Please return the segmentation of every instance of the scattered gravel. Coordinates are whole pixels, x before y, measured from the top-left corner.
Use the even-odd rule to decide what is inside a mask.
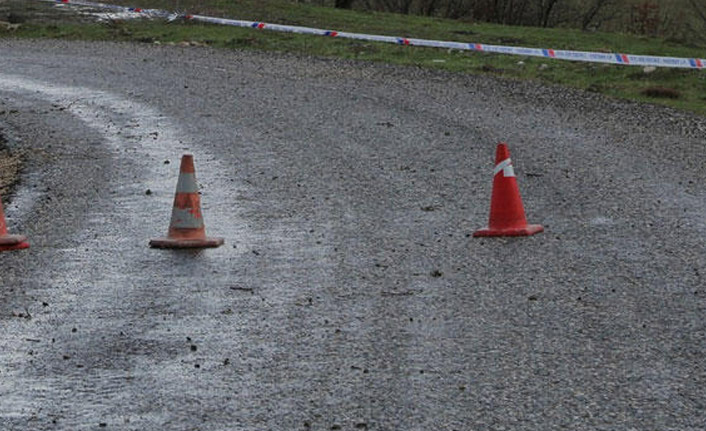
[[[130,44],[1,40],[0,87],[9,74],[36,83],[35,91],[0,90],[0,108],[17,110],[17,115],[0,118],[19,147],[32,150],[10,211],[15,225],[33,241],[29,252],[0,254],[0,326],[0,425],[13,430],[91,429],[97,426],[122,430],[342,429],[478,429],[703,430],[706,380],[702,362],[706,352],[706,260],[705,119],[694,115],[557,87],[401,67],[273,54]],[[185,151],[194,151],[208,232],[226,238],[226,247],[195,254],[149,250],[147,240],[166,231],[177,169],[173,162]],[[545,233],[522,239],[473,239],[469,235],[487,223],[495,144],[508,141],[529,221],[545,225]],[[104,127],[85,127],[119,96],[121,110],[105,114]],[[59,85],[67,88],[72,98],[48,94]]]

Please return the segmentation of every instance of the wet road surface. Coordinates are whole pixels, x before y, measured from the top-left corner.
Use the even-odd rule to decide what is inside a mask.
[[[636,105],[558,88],[404,68],[279,55],[136,45],[1,40],[0,45],[0,127],[15,148],[26,150],[27,168],[6,213],[12,231],[30,236],[31,250],[0,254],[0,426],[8,430],[330,430],[442,430],[631,429],[702,430],[706,425],[705,323],[706,221],[705,119],[656,107]],[[226,246],[197,253],[148,249],[148,239],[166,234],[181,153],[194,152],[207,233],[226,238]],[[543,224],[547,232],[525,239],[472,239],[472,232],[486,225],[495,143],[508,140],[529,221]]]

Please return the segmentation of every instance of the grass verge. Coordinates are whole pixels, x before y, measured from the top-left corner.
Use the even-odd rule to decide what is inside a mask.
[[[512,79],[529,79],[592,91],[615,97],[665,105],[706,115],[706,70],[658,69],[647,74],[643,68],[550,60],[538,58],[409,47],[384,44],[190,23],[168,23],[153,21],[115,21],[105,24],[58,21],[52,22],[38,22],[28,19],[24,25],[12,32],[0,30],[0,38],[3,34],[19,37],[130,41],[148,43],[178,43],[189,42],[224,48],[293,52],[308,55],[375,61],[440,69],[462,73],[491,74]],[[620,34],[590,33],[567,29],[547,29],[505,26],[390,14],[347,11],[275,0],[265,2],[249,0],[179,0],[178,7],[191,13],[356,32],[420,38],[547,48],[686,57],[706,57],[706,47],[690,46],[663,39]],[[112,0],[111,3],[149,8],[173,9],[175,2],[168,0]]]

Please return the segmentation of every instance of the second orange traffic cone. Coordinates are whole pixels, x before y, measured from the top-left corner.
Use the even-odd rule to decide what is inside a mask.
[[[496,156],[490,214],[488,227],[477,231],[472,235],[476,237],[501,236],[529,236],[543,231],[543,227],[539,225],[528,225],[507,144],[501,142],[497,147]]]
[[[0,199],[0,251],[7,251],[23,249],[29,248],[30,246],[28,242],[26,242],[27,238],[22,235],[11,235],[7,233],[7,228],[1,198]]]
[[[206,237],[204,224],[200,206],[200,201],[194,168],[193,155],[185,154],[182,159],[171,219],[167,237],[153,239],[148,243],[153,248],[201,248],[218,247],[224,243],[224,238],[210,238]]]

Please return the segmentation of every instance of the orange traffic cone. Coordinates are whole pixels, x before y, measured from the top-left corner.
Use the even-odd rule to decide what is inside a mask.
[[[0,251],[6,251],[24,249],[31,247],[27,241],[26,243],[27,237],[20,235],[11,235],[7,234],[7,228],[1,198],[0,199]]]
[[[156,248],[199,248],[218,247],[224,243],[224,238],[207,238],[205,234],[205,227],[200,207],[200,201],[194,168],[193,155],[185,154],[182,159],[171,219],[167,238],[150,239],[149,246]]]
[[[472,236],[476,237],[501,236],[529,236],[543,231],[543,227],[539,225],[527,225],[525,214],[507,144],[501,142],[497,147],[491,203],[489,227],[476,231]]]

